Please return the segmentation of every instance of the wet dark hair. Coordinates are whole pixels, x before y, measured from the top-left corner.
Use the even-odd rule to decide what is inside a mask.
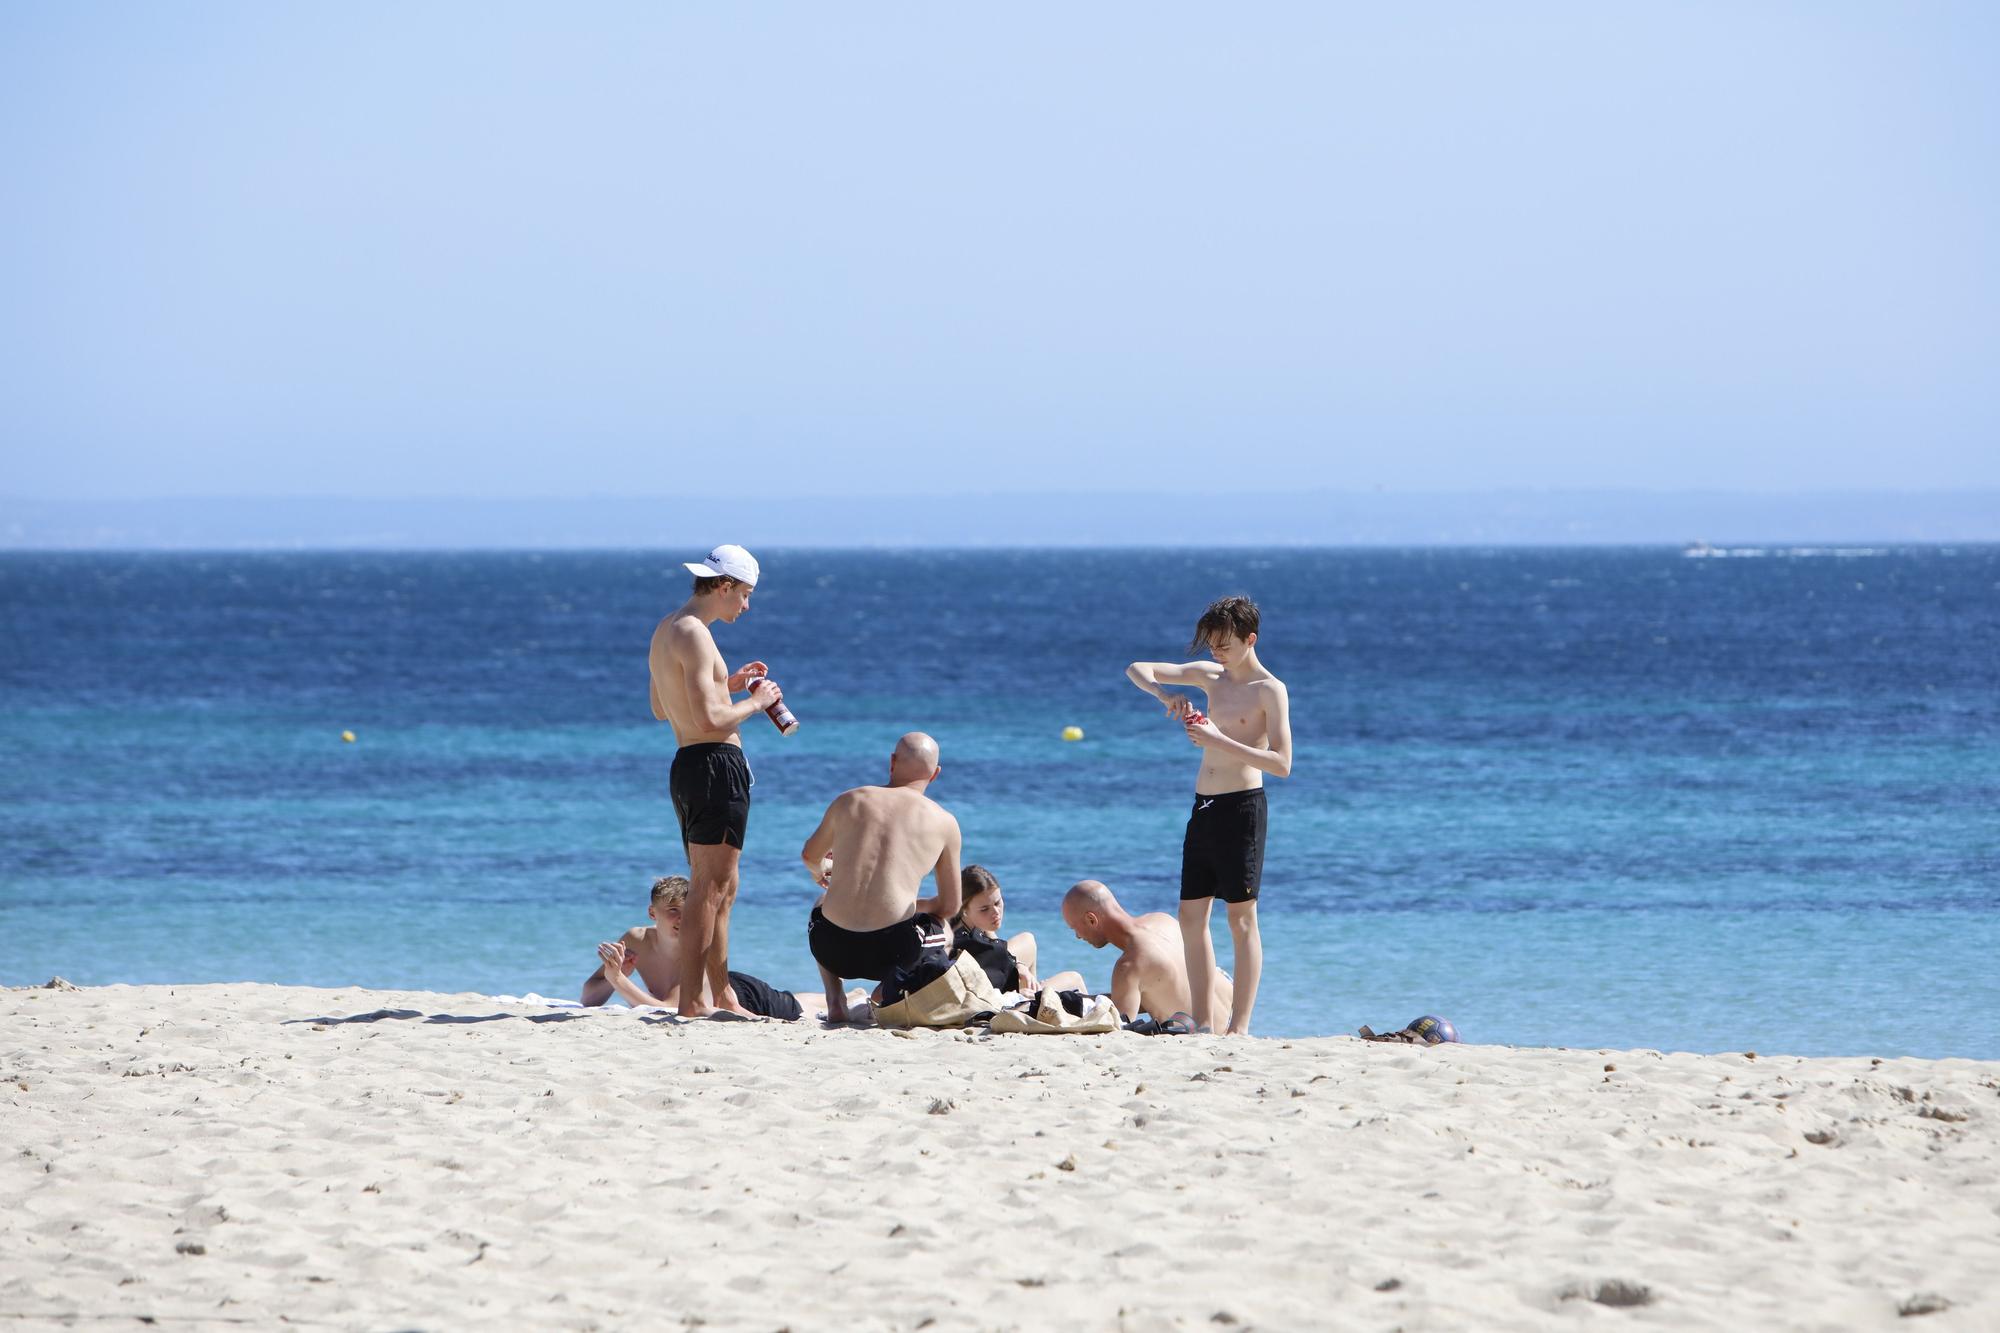
[[[741,581],[725,575],[697,576],[693,579],[693,593],[698,596],[717,591],[726,591],[728,587],[736,584]]]
[[[1197,652],[1209,647],[1216,636],[1225,635],[1243,643],[1249,636],[1258,632],[1260,617],[1258,606],[1246,595],[1233,595],[1216,600],[1210,604],[1198,621],[1190,647],[1190,652]]]
[[[962,867],[961,876],[962,899],[960,909],[953,919],[953,924],[962,924],[965,907],[976,897],[985,893],[998,891],[1000,887],[996,877],[982,866],[975,864]]]

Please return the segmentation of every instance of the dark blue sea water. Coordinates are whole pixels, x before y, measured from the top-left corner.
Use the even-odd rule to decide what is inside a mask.
[[[787,740],[755,718],[745,735],[758,782],[735,930],[735,965],[805,990],[815,983],[802,925],[814,891],[795,859],[826,801],[846,786],[880,779],[901,730],[929,729],[944,750],[939,796],[1009,892],[1009,929],[1035,929],[1047,961],[1104,981],[1110,964],[1063,930],[1054,904],[1078,877],[1102,877],[1135,909],[1171,909],[1197,753],[1121,675],[1128,660],[1179,656],[1201,606],[1224,591],[1249,591],[1264,605],[1263,661],[1291,685],[1296,774],[1272,786],[1260,1031],[1301,1036],[1445,1013],[1471,1041],[2000,1058],[2000,547],[1689,558],[1670,550],[769,552],[751,613],[717,635],[728,660],[766,659],[806,725]],[[645,652],[653,625],[686,591],[676,559],[639,554],[0,554],[0,982],[232,981],[570,994],[594,964],[594,942],[640,919],[652,876],[685,868],[665,789],[673,738],[648,712]]]

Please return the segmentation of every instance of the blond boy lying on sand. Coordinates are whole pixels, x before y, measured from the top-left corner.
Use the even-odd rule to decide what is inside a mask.
[[[1150,913],[1134,918],[1101,881],[1084,880],[1067,892],[1062,904],[1063,917],[1078,939],[1099,950],[1108,944],[1121,951],[1112,971],[1110,993],[1121,1014],[1129,1020],[1143,1013],[1157,1021],[1160,1031],[1177,1035],[1196,1030],[1191,1018],[1193,1007],[1180,922],[1165,913]],[[1210,1013],[1229,1013],[1234,986],[1221,969],[1210,969]]]
[[[583,1006],[603,1006],[615,993],[633,1007],[677,1008],[681,969],[679,939],[690,882],[686,876],[665,876],[654,882],[648,913],[654,925],[632,927],[618,941],[600,943],[597,949],[603,965],[585,981],[580,999]],[[738,1002],[753,1015],[790,1020],[802,1018],[805,1006],[822,1007],[817,997],[780,991],[748,973],[728,972],[729,988]],[[704,1003],[712,1003],[713,996],[703,995]],[[635,970],[644,987],[633,980]]]

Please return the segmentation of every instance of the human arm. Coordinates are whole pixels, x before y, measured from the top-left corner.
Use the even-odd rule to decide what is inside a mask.
[[[961,910],[963,893],[960,868],[961,832],[955,817],[945,814],[946,834],[944,847],[934,869],[937,892],[933,898],[919,898],[915,905],[917,912],[931,914],[942,922],[948,922]]]
[[[803,846],[801,857],[815,883],[823,889],[829,886],[830,874],[823,867],[834,846],[834,812],[845,798],[844,795],[828,807],[819,824]]]
[[[1037,942],[1032,932],[1021,932],[1005,941],[1005,947],[1015,960],[1016,982],[1014,989],[1020,992],[1032,994],[1040,988],[1040,980],[1037,974],[1038,948]]]
[[[1143,1000],[1143,993],[1138,974],[1138,969],[1129,954],[1121,954],[1111,973],[1110,993],[1114,1003],[1122,1016],[1129,1021],[1139,1016]]]
[[[1271,680],[1264,683],[1263,694],[1268,749],[1252,746],[1225,736],[1211,719],[1204,716],[1183,718],[1190,741],[1198,746],[1218,750],[1262,771],[1281,778],[1289,777],[1292,765],[1292,741],[1289,720],[1288,694],[1282,682]]]
[[[1126,669],[1127,677],[1135,686],[1159,700],[1171,716],[1183,719],[1192,708],[1193,701],[1188,695],[1164,692],[1161,686],[1176,685],[1204,689],[1220,674],[1220,668],[1212,663],[1193,663],[1133,662]]]
[[[650,1007],[671,1008],[678,1004],[678,985],[670,989],[667,997],[656,997],[632,980],[625,970],[607,968],[605,974],[612,988],[633,1008]]]
[[[636,956],[630,951],[631,935],[629,931],[626,936],[615,942],[601,942],[596,949],[603,964],[587,978],[583,986],[580,1002],[584,1007],[598,1007],[604,1005],[617,991],[611,977],[615,974],[621,977],[636,966]]]
[[[732,693],[739,692],[749,689],[753,681],[768,675],[768,665],[759,660],[747,663],[730,673],[726,682],[726,688]]]

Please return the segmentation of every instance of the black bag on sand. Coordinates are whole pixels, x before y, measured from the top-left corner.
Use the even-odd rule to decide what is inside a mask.
[[[905,968],[898,968],[882,984],[881,991],[883,1004],[899,1002],[944,975],[952,966],[950,955],[944,949],[926,949],[916,962]]]

